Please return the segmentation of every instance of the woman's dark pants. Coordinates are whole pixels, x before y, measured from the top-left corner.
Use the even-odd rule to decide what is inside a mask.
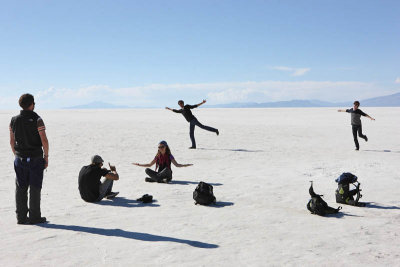
[[[145,172],[150,178],[156,182],[163,182],[163,179],[165,179],[168,181],[170,181],[172,178],[172,171],[168,168],[164,168],[162,171],[158,172],[155,171],[150,169],[151,168],[146,168]]]

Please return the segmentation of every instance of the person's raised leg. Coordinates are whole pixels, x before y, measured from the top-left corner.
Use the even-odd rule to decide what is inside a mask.
[[[368,140],[367,136],[362,133],[362,126],[360,125],[358,129],[358,135],[359,137],[364,139],[365,141],[369,141]]]
[[[353,125],[352,128],[353,137],[356,148],[356,150],[359,150],[359,144],[358,140],[357,135],[358,126]]]
[[[217,135],[219,135],[219,131],[215,128],[208,126],[206,126],[202,124],[196,119],[196,126],[200,127],[202,129],[213,132],[217,133]]]
[[[195,128],[196,124],[196,121],[198,120],[192,120],[190,123],[190,137],[192,144],[191,148],[194,149],[196,148],[196,143],[194,133]]]

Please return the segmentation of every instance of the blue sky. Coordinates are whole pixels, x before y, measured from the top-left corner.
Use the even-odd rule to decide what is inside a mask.
[[[316,99],[328,101],[349,101],[400,92],[400,1],[232,1],[217,0],[211,1],[119,1],[84,1],[0,1],[0,104],[3,109],[18,109],[17,100],[20,94],[29,92],[35,95],[38,108],[60,108],[99,100],[119,105],[163,107],[167,105],[176,106],[176,100],[181,99],[194,103],[206,98],[210,104],[237,102],[264,102],[297,99]]]

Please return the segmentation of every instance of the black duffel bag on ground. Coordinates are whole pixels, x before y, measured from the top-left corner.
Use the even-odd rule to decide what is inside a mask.
[[[193,193],[193,199],[195,200],[195,204],[205,205],[209,205],[215,203],[216,201],[216,199],[213,193],[213,186],[204,182],[200,182],[196,188]]]

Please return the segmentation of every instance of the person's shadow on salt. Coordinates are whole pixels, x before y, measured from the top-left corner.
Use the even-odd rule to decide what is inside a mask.
[[[182,185],[197,184],[195,185],[199,184],[199,182],[193,181],[188,181],[176,180],[172,180],[168,183],[171,184],[177,184]],[[213,186],[219,186],[224,185],[220,183],[207,183]]]
[[[232,202],[226,202],[218,201],[213,204],[209,205],[206,206],[209,207],[218,208],[222,208],[228,206],[232,206],[235,204]]]
[[[400,153],[400,151],[395,151],[386,149],[378,150],[369,150],[367,149],[362,151],[373,152],[378,152],[393,153]]]
[[[238,148],[240,149],[222,149],[224,148],[219,149],[213,148],[197,148],[197,150],[202,150],[219,151],[224,151],[241,152],[251,152],[255,153],[260,152],[266,152],[263,150],[256,150],[242,149]]]
[[[94,204],[107,206],[111,206],[130,207],[158,207],[161,205],[157,204],[153,204],[158,201],[154,200],[153,199],[153,203],[147,203],[143,203],[140,201],[129,199],[122,197],[115,197],[114,199],[110,200],[103,200],[99,202],[94,203]]]
[[[394,209],[392,210],[400,209],[400,207],[396,206],[383,206],[379,205],[376,203],[372,202],[368,202],[365,207],[368,208],[383,209]]]
[[[332,218],[343,218],[344,216],[357,217],[362,217],[364,216],[360,216],[351,214],[344,212],[337,212],[339,213],[329,214],[328,214],[323,217]]]
[[[192,247],[209,249],[214,248],[218,248],[219,246],[215,244],[206,243],[198,241],[169,237],[150,234],[137,232],[132,232],[119,229],[108,229],[89,227],[70,225],[63,225],[47,223],[48,224],[37,224],[36,226],[44,228],[53,229],[66,230],[78,232],[81,232],[106,236],[111,236],[124,238],[142,241],[155,242],[173,242],[185,244],[192,246]]]

